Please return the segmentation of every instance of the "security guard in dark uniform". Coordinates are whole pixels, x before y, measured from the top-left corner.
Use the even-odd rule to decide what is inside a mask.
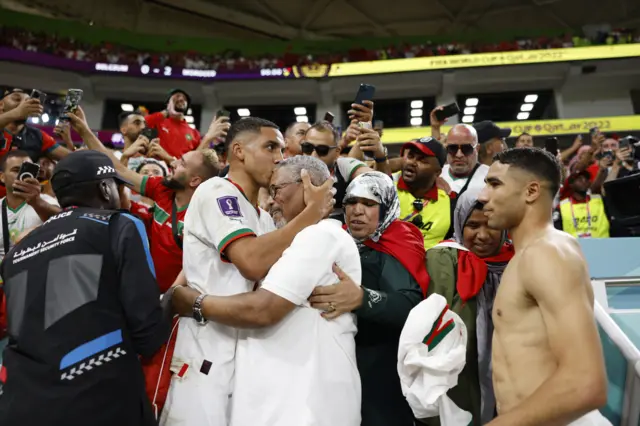
[[[156,419],[146,396],[139,356],[151,356],[169,338],[171,313],[161,305],[144,225],[138,219],[119,211],[118,183],[122,182],[107,155],[93,151],[78,151],[61,160],[56,167],[51,182],[63,211],[32,232],[9,252],[0,268],[7,298],[9,343],[4,354],[6,380],[0,400],[0,426],[73,426],[156,425]]]

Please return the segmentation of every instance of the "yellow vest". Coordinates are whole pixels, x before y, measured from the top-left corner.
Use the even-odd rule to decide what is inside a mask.
[[[437,201],[430,201],[423,208],[419,214],[422,216],[423,223],[421,230],[424,238],[425,250],[429,249],[442,241],[450,229],[451,223],[451,203],[449,195],[444,190],[438,189],[438,197]],[[410,221],[418,214],[413,207],[413,202],[417,199],[406,190],[397,189],[400,206],[400,220]]]
[[[588,203],[572,203],[570,198],[563,199],[560,204],[560,211],[563,230],[575,237],[580,238],[590,237],[593,238],[609,238],[609,231],[610,225],[606,215],[603,201],[601,195],[591,195],[589,199]]]

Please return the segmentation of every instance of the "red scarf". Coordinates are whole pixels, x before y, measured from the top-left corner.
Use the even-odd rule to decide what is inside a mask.
[[[504,263],[509,262],[515,253],[512,243],[504,243],[499,252],[494,256],[483,258],[479,257],[470,251],[462,250],[458,250],[457,283],[457,291],[464,302],[476,296],[486,281],[488,270],[487,263]],[[447,240],[447,242],[456,242],[453,240]],[[430,281],[429,275],[427,280]]]
[[[423,297],[426,293],[429,279],[426,268],[425,259],[424,239],[422,233],[415,225],[395,219],[389,226],[381,235],[377,243],[369,239],[364,242],[364,245],[375,250],[389,255],[393,257],[401,263],[418,283],[423,291]]]

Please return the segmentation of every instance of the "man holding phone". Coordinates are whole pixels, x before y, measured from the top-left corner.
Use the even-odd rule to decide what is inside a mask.
[[[21,89],[15,88],[5,92],[3,100],[4,113],[0,115],[0,128],[4,128],[2,146],[0,146],[0,156],[12,149],[17,149],[27,152],[32,161],[37,162],[41,156],[46,156],[54,160],[60,160],[70,153],[68,149],[56,143],[53,137],[38,128],[29,126],[27,122],[27,118],[42,115],[43,107],[40,99],[31,98]]]
[[[12,150],[2,158],[1,165],[0,181],[7,187],[7,194],[0,202],[0,223],[2,230],[0,245],[0,260],[6,253],[18,240],[24,233],[40,225],[50,217],[60,212],[59,205],[55,198],[41,193],[41,187],[36,178],[39,170],[38,166],[31,161],[28,153],[18,150]],[[31,167],[28,173],[23,165],[28,163]]]

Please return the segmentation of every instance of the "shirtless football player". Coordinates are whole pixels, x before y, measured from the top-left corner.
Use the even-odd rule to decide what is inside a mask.
[[[516,253],[503,274],[493,308],[494,333],[492,347],[493,381],[497,401],[498,417],[491,422],[490,426],[571,425],[611,425],[596,409],[606,404],[607,384],[603,355],[593,311],[594,299],[587,266],[577,240],[566,233],[554,229],[552,222],[552,203],[561,181],[561,167],[553,156],[538,148],[515,148],[497,154],[486,178],[486,185],[479,198],[491,227],[510,230]]]

